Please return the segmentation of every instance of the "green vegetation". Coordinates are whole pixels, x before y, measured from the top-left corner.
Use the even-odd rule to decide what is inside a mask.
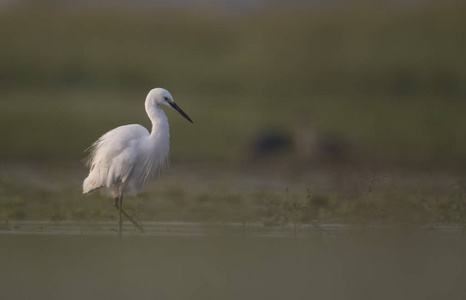
[[[311,224],[318,229],[321,224],[335,223],[360,225],[368,228],[379,225],[400,225],[406,228],[452,224],[458,225],[461,231],[466,225],[466,190],[463,182],[454,182],[452,178],[442,178],[449,183],[434,187],[435,183],[425,179],[419,184],[419,174],[410,179],[406,178],[401,186],[396,182],[400,179],[351,172],[341,174],[351,182],[344,182],[332,176],[325,178],[325,183],[317,183],[303,176],[288,183],[286,178],[278,178],[265,171],[250,175],[247,171],[234,171],[198,165],[184,166],[177,165],[168,174],[149,186],[136,197],[125,197],[125,209],[139,221],[179,221],[221,224],[230,222],[247,224],[258,223],[268,226],[285,227],[294,226],[296,231],[304,224]],[[103,221],[114,220],[118,214],[112,205],[112,200],[95,193],[91,196],[82,196],[80,188],[86,170],[76,165],[64,165],[52,167],[46,164],[33,166],[12,164],[1,171],[0,179],[0,220]],[[259,178],[267,184],[256,182]]]

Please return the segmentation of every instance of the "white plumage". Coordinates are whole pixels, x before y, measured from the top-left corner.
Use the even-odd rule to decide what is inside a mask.
[[[117,197],[121,194],[134,194],[141,190],[153,176],[157,172],[159,173],[165,169],[168,162],[169,148],[169,141],[168,124],[166,124],[166,130],[160,134],[151,134],[143,127],[136,124],[117,127],[105,134],[91,146],[91,152],[88,158],[87,164],[91,169],[88,177],[84,180],[83,189],[83,193],[89,193],[100,188],[105,187],[108,194],[113,197]]]
[[[152,123],[152,131],[150,132],[142,126],[136,124],[121,126],[109,131],[101,137],[89,148],[90,153],[85,163],[90,169],[90,173],[83,183],[83,193],[89,193],[98,189],[103,189],[108,195],[118,199],[126,194],[134,194],[141,190],[153,176],[166,170],[168,165],[169,149],[169,126],[167,118],[160,106],[165,105],[175,109],[192,123],[192,121],[175,103],[168,90],[157,88],[150,91],[145,102],[145,109]]]

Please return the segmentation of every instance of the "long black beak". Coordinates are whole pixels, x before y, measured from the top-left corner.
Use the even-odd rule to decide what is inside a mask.
[[[170,102],[169,104],[176,110],[185,118],[192,123],[193,123],[193,122],[189,116],[185,113],[184,112],[175,102]]]

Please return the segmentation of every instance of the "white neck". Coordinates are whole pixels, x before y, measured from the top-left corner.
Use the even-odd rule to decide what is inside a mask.
[[[164,112],[160,107],[159,105],[154,106],[150,106],[146,105],[146,111],[152,123],[152,126],[151,137],[169,138],[169,127],[168,120]]]

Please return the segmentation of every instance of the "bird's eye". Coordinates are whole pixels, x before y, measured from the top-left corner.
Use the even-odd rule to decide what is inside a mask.
[[[168,101],[168,97],[164,97],[164,100],[167,101]]]

